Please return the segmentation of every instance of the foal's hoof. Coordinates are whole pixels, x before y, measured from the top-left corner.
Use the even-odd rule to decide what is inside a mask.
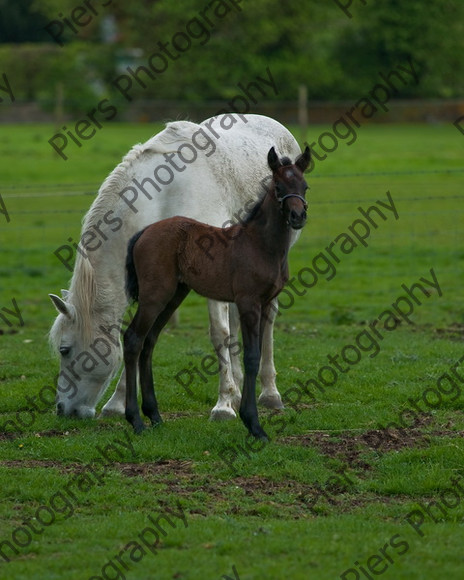
[[[142,423],[138,424],[133,426],[134,432],[137,435],[139,435],[143,433],[146,429],[145,425]]]
[[[262,441],[266,443],[270,441],[269,437],[268,436],[264,430],[259,426],[258,428],[252,429],[249,430],[250,434],[258,440]]]
[[[284,408],[280,395],[265,395],[262,393],[258,400],[258,404],[269,409],[276,410],[283,410]]]
[[[262,431],[259,433],[254,435],[255,438],[265,443],[268,443],[270,440],[267,434],[263,431]]]

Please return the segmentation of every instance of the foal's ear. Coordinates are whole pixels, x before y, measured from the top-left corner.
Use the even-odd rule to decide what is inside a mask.
[[[274,173],[280,166],[281,168],[281,163],[275,151],[274,147],[273,147],[269,150],[268,155],[268,163],[270,168]]]
[[[306,147],[303,153],[296,159],[295,164],[304,174],[305,169],[306,170],[310,163],[311,157],[309,146],[306,146]]]

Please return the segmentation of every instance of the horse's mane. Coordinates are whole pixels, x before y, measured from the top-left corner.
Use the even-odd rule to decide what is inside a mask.
[[[262,191],[259,196],[258,200],[241,221],[243,225],[249,224],[248,223],[253,220],[259,211],[263,203],[266,196],[273,186],[272,183],[272,178],[269,184],[265,185],[262,181]],[[292,165],[292,161],[287,157],[282,157],[280,161],[283,166]]]
[[[91,333],[92,307],[94,303],[97,291],[96,281],[93,268],[89,260],[78,254],[73,274],[71,281],[68,295],[65,301],[70,304],[70,308],[79,332],[83,340],[83,346],[85,349],[89,345]],[[64,319],[62,315],[56,319],[49,333],[49,342],[56,350],[60,344]]]
[[[119,193],[130,181],[134,173],[134,165],[146,155],[169,152],[178,148],[180,142],[184,142],[198,128],[197,124],[186,121],[178,121],[167,124],[166,128],[143,144],[137,144],[124,156],[122,160],[103,182],[93,203],[83,219],[82,226],[82,232],[86,231],[101,218],[103,214],[119,200]],[[74,308],[75,321],[82,336],[84,343],[88,346],[91,334],[92,311],[98,310],[97,297],[105,303],[110,296],[111,287],[97,287],[95,272],[90,260],[77,252],[75,265],[69,288],[69,294],[67,300]],[[57,348],[61,338],[63,318],[58,316],[50,331],[49,338],[51,345]]]

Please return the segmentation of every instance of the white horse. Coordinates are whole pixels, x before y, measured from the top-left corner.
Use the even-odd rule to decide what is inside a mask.
[[[50,331],[50,343],[61,354],[61,366],[57,386],[57,414],[94,417],[96,406],[121,364],[120,332],[128,302],[125,292],[125,261],[129,239],[138,231],[150,223],[177,215],[183,215],[220,228],[241,220],[263,191],[263,182],[270,177],[265,155],[273,145],[280,156],[295,158],[302,152],[289,131],[276,121],[261,115],[224,114],[206,120],[200,124],[183,121],[169,123],[165,129],[145,143],[134,146],[103,183],[96,198],[84,219],[75,265],[69,291],[62,291],[62,298],[49,294],[59,313]],[[210,335],[219,363],[219,394],[217,403],[211,412],[211,419],[228,419],[236,417],[241,397],[240,386],[243,376],[237,352],[238,319],[234,306],[209,300]],[[260,373],[262,391],[258,402],[270,408],[283,408],[281,397],[276,387],[273,357],[273,322],[267,325],[263,343]],[[123,370],[114,394],[102,409],[102,414],[125,414],[125,374]],[[219,239],[205,238],[203,250],[207,252],[210,243],[227,243]],[[299,234],[295,230],[293,243]]]

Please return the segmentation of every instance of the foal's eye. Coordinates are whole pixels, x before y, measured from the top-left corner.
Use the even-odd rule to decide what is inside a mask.
[[[69,353],[71,349],[71,347],[67,346],[60,346],[59,349],[60,354],[63,356],[67,356]]]
[[[275,187],[276,191],[281,197],[284,192],[284,188],[282,184],[280,183],[276,183]]]

